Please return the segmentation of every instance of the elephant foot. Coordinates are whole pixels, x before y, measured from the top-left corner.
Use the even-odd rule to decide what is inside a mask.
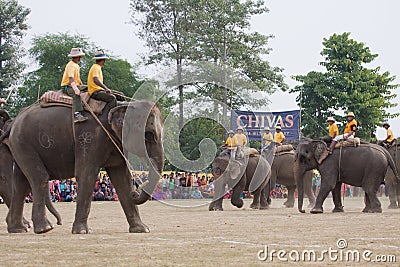
[[[215,203],[216,202],[211,202],[209,206],[209,211],[223,211],[222,205],[221,204],[223,203],[219,204]]]
[[[260,204],[256,204],[252,203],[250,206],[251,209],[260,209]]]
[[[20,227],[8,227],[7,229],[8,233],[25,233],[29,231],[29,228],[25,227],[26,226],[22,226]]]
[[[31,228],[32,226],[29,221],[24,218],[23,219],[23,224],[24,224],[26,228]]]
[[[42,234],[48,232],[54,228],[51,224],[47,222],[48,223],[41,224],[37,225],[39,224],[34,224],[34,232],[37,234]]]
[[[88,224],[74,224],[72,230],[72,234],[88,234],[92,233],[92,230],[86,225]]]
[[[62,225],[62,221],[61,220],[57,220],[57,225]]]
[[[308,208],[313,208],[315,206],[315,202],[310,202],[308,206]]]
[[[368,210],[368,213],[382,213],[382,208],[378,207],[379,208],[372,208]]]
[[[223,211],[223,208],[221,207],[211,207],[210,206],[209,211]]]
[[[266,210],[270,208],[270,206],[268,205],[260,205],[260,208],[258,209],[262,210]]]
[[[284,202],[283,205],[284,206],[287,208],[293,208],[294,206],[294,201],[293,203],[289,202]]]
[[[395,203],[390,203],[390,206],[389,204],[388,209],[397,209],[400,207]]]
[[[365,207],[362,211],[362,212],[367,213],[369,212],[370,208],[369,207]]]
[[[343,206],[339,206],[341,207],[335,207],[332,211],[333,213],[340,212],[344,212]]]
[[[142,223],[137,224],[132,226],[130,226],[129,231],[131,233],[148,233],[150,232],[150,228],[144,224]]]
[[[243,200],[241,199],[237,200],[239,201],[233,201],[233,200],[231,201],[232,205],[236,206],[238,208],[242,208],[244,204]]]
[[[313,208],[310,212],[310,213],[315,214],[319,214],[323,213],[323,209],[321,208]]]

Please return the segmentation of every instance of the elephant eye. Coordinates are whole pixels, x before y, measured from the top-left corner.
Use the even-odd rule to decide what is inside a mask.
[[[308,150],[305,151],[307,155],[309,152]]]

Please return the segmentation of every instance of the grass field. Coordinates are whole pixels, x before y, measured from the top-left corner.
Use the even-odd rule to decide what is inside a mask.
[[[369,258],[374,260],[377,255],[395,255],[398,263],[368,263],[372,266],[399,266],[400,258],[400,210],[387,210],[388,201],[385,197],[381,199],[384,210],[382,214],[365,214],[361,212],[364,205],[362,198],[353,199],[347,198],[344,203],[346,213],[331,213],[332,203],[331,199],[327,199],[324,214],[301,214],[295,209],[282,208],[283,200],[273,200],[272,209],[262,211],[248,209],[250,202],[246,201],[244,209],[236,209],[225,199],[223,212],[209,212],[207,206],[192,208],[180,208],[153,201],[145,204],[139,208],[143,222],[150,226],[151,234],[129,234],[126,219],[118,202],[93,202],[89,220],[93,233],[88,235],[72,235],[71,230],[75,209],[75,203],[54,203],[63,218],[63,226],[56,226],[52,231],[38,236],[31,231],[25,234],[7,234],[5,220],[8,209],[5,205],[0,205],[0,249],[1,253],[0,266],[256,266],[261,265],[278,266],[292,264],[300,266],[305,265],[324,266],[328,265],[355,266],[365,266],[367,263],[361,259],[359,264],[351,261],[330,260],[326,253],[324,262],[311,263],[306,261],[292,262],[288,255],[296,256],[292,250],[296,250],[301,254],[303,250],[313,250],[320,255],[322,250],[334,249],[346,254],[348,250],[358,250],[361,254],[368,249],[373,253]],[[261,261],[257,259],[257,253],[268,245],[268,250],[285,250],[289,262],[278,261],[276,253],[273,260]],[[338,239],[346,239],[347,247],[339,250],[337,246]],[[26,204],[25,217],[30,218],[31,204]],[[171,204],[184,205],[189,203],[176,201]],[[56,222],[49,214],[50,221]]]

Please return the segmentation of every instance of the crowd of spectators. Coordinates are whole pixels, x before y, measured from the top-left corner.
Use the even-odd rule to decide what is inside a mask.
[[[212,176],[201,175],[197,173],[188,173],[170,172],[172,173],[163,175],[153,194],[152,200],[175,199],[196,199],[213,198],[214,194],[214,186]],[[56,179],[49,182],[50,197],[53,202],[72,202],[76,200],[78,186],[75,179],[66,179],[60,180]],[[101,172],[98,176],[93,190],[92,201],[118,201],[118,195],[108,176],[105,172]],[[342,193],[346,197],[363,197],[363,192],[362,188],[351,186],[343,183],[342,189]],[[278,184],[270,193],[271,198],[287,198],[288,193],[286,187]],[[321,178],[319,174],[315,172],[312,182],[312,191],[316,196],[319,191],[321,183]],[[133,175],[135,188],[138,189],[140,183],[145,182],[148,178],[146,172]],[[377,196],[388,196],[387,189],[384,184],[382,184]],[[30,194],[25,198],[25,202],[32,202],[32,195]],[[241,198],[252,198],[251,194],[245,192]],[[223,198],[230,198],[232,192],[229,190]],[[0,196],[0,203],[3,203],[3,199]]]

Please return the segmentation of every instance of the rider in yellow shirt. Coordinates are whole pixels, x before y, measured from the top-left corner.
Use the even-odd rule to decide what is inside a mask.
[[[281,143],[285,140],[285,136],[281,130],[281,126],[276,126],[275,130],[276,130],[275,134],[274,135],[274,142],[278,145],[283,144]]]
[[[329,133],[329,135],[332,139],[336,137],[337,136],[339,132],[338,127],[335,122],[335,119],[332,117],[328,117],[327,121],[329,125],[328,129]]]
[[[226,148],[226,150],[230,152],[230,158],[234,160],[236,156],[237,144],[236,138],[233,136],[235,135],[234,131],[230,130],[228,133],[228,137],[226,141],[224,146],[222,146]]]
[[[246,135],[243,134],[243,127],[238,127],[237,132],[234,137],[236,139],[237,145],[237,150],[236,154],[239,155],[240,155],[243,149],[243,148],[247,143],[247,139]]]
[[[392,130],[390,128],[390,124],[387,122],[386,121],[383,125],[383,126],[386,130],[386,136],[387,136],[385,140],[382,142],[387,146],[388,146],[392,145],[395,140],[394,134]]]
[[[267,147],[271,145],[269,144],[271,144],[273,140],[273,136],[268,127],[265,127],[265,131],[263,135],[264,146]]]
[[[66,65],[61,82],[61,86],[63,93],[67,94],[73,98],[73,104],[74,122],[82,122],[87,120],[88,118],[82,115],[83,108],[80,96],[80,91],[77,85],[82,85],[82,82],[80,78],[80,67],[78,64],[80,61],[81,57],[85,55],[81,49],[82,48],[72,48],[70,54],[67,56],[73,59]]]
[[[92,58],[97,62],[91,66],[88,76],[88,92],[90,96],[94,99],[106,102],[109,106],[110,109],[116,106],[117,102],[116,97],[112,94],[110,89],[103,83],[103,79],[102,68],[105,64],[105,60],[108,59],[103,50],[101,50],[96,52],[95,56]]]

